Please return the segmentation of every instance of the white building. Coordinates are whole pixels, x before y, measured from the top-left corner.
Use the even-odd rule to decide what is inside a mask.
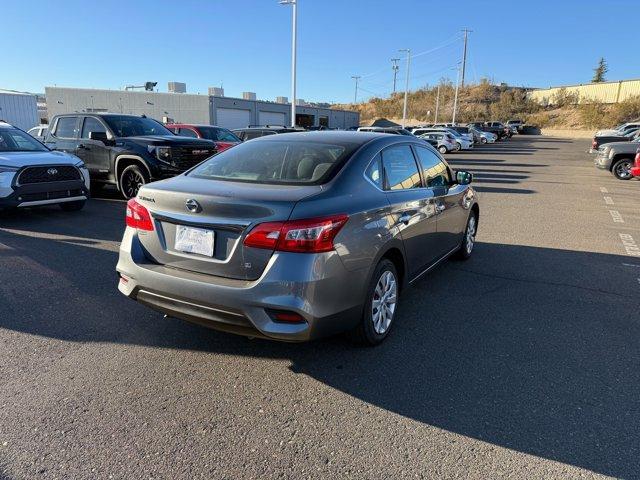
[[[37,97],[32,94],[0,89],[0,120],[3,120],[23,130],[27,130],[39,124]]]

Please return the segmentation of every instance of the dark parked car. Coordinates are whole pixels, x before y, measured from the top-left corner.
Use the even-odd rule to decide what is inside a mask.
[[[309,132],[295,134],[273,135],[244,143],[212,157],[184,175],[142,187],[138,197],[128,202],[125,231],[117,267],[120,276],[119,289],[126,296],[168,315],[239,334],[289,341],[301,341],[350,330],[358,340],[371,345],[383,341],[394,324],[398,301],[406,287],[452,254],[464,260],[472,254],[480,212],[470,173],[452,170],[438,152],[417,137],[358,132]]]
[[[201,138],[213,141],[215,143],[217,151],[221,152],[242,142],[243,141],[239,138],[228,129],[216,126],[207,125],[185,124],[165,124],[168,129],[177,135],[185,137]]]
[[[71,153],[83,160],[90,173],[93,188],[108,184],[115,185],[126,199],[135,197],[140,187],[148,182],[178,175],[216,153],[215,144],[209,140],[176,136],[158,121],[142,116],[118,114],[88,114],[64,114],[53,118],[45,143],[49,148]]]
[[[474,122],[467,125],[474,127],[482,131],[493,133],[497,136],[499,140],[512,135],[511,128],[507,127],[500,122]]]
[[[237,129],[232,130],[232,133],[237,136],[240,140],[245,141],[257,138],[264,136],[277,134],[299,132],[305,130],[291,127],[281,126],[274,126],[266,125],[264,126],[249,126],[245,128]]]
[[[594,136],[591,147],[590,153],[595,153],[603,145],[610,143],[616,142],[633,141],[640,136],[640,129],[633,129],[624,134],[609,134],[602,136]]]

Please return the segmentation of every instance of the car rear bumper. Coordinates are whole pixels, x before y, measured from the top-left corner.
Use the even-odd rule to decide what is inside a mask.
[[[368,272],[364,269],[356,271],[347,271],[336,251],[318,254],[275,252],[261,277],[253,281],[229,279],[167,267],[152,262],[145,255],[135,229],[127,227],[124,236],[116,269],[120,275],[119,290],[125,295],[167,315],[228,332],[285,341],[304,341],[341,332],[353,328],[360,318]],[[267,311],[275,310],[298,313],[305,321],[298,323],[275,322]]]
[[[638,167],[632,167],[630,171],[633,176],[636,177],[640,177],[640,166]]]

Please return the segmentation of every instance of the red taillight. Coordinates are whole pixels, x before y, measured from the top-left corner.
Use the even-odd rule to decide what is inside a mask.
[[[217,152],[219,153],[228,149],[237,144],[233,142],[216,142]]]
[[[152,220],[148,210],[144,206],[137,202],[134,197],[127,202],[126,213],[126,225],[139,230],[151,231],[154,229]]]
[[[340,230],[348,219],[348,215],[336,215],[328,217],[280,222],[274,222],[259,224],[250,231],[243,242],[245,246],[291,252],[317,253],[330,251],[334,249],[333,241]]]
[[[640,167],[640,146],[637,150],[637,152],[635,158],[635,162],[634,162],[636,167]]]

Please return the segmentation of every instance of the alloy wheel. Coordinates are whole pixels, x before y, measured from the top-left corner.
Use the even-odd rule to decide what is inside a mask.
[[[121,188],[126,198],[133,198],[137,195],[138,191],[145,183],[145,179],[141,173],[137,171],[132,169],[124,173],[121,180]]]
[[[376,285],[372,299],[372,318],[374,330],[377,334],[382,335],[387,331],[393,319],[396,307],[397,297],[397,281],[393,273],[389,270],[385,270],[380,277]]]
[[[618,178],[623,179],[627,179],[631,177],[631,162],[629,161],[623,161],[618,163],[615,167],[615,173]]]
[[[476,229],[476,217],[472,214],[469,219],[469,220],[465,237],[465,249],[468,255],[470,255],[473,249],[475,241]]]

